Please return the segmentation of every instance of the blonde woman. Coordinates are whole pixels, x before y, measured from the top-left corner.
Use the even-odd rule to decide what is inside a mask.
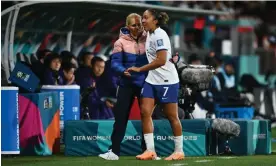
[[[120,81],[117,94],[117,102],[113,110],[115,118],[115,122],[113,128],[112,137],[111,135],[112,144],[109,151],[103,154],[100,154],[99,157],[108,160],[118,160],[120,153],[120,145],[124,137],[131,108],[135,95],[139,100],[142,87],[147,74],[147,72],[142,72],[138,73],[134,72],[128,72],[127,69],[133,66],[140,67],[148,63],[148,61],[145,52],[146,33],[143,29],[141,20],[141,16],[135,13],[129,14],[126,19],[126,27],[121,28],[120,33],[119,39],[115,42],[113,52],[111,58],[111,66],[112,70],[116,72],[120,77]]]

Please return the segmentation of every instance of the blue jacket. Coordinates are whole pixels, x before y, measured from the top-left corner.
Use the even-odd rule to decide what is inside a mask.
[[[113,71],[115,71],[118,76],[120,76],[120,81],[119,85],[124,86],[130,86],[135,85],[139,87],[142,87],[147,74],[147,72],[135,73],[136,72],[130,73],[132,77],[127,77],[123,75],[123,72],[130,67],[134,66],[139,67],[143,66],[148,63],[148,62],[145,51],[145,45],[147,33],[145,32],[140,36],[138,40],[133,39],[130,34],[129,30],[126,28],[122,28],[120,31],[120,35],[118,40],[114,43],[114,47],[113,52],[111,58],[111,67]]]
[[[80,87],[80,91],[82,92],[83,90],[91,85],[91,80],[90,78],[92,70],[90,67],[82,66],[76,70],[75,75],[76,85],[77,83]]]
[[[42,85],[63,85],[64,83],[63,78],[61,72],[62,71],[54,71],[48,68],[45,71],[42,83],[44,84]]]

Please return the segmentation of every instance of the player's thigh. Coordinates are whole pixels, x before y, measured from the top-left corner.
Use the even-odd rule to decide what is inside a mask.
[[[141,100],[141,115],[144,117],[148,117],[152,115],[154,109],[155,103],[155,99],[151,98],[146,98],[142,97]]]
[[[153,85],[150,84],[146,82],[145,83],[141,91],[140,103],[141,115],[144,116],[151,116],[154,109],[155,103],[155,94]]]
[[[164,113],[169,120],[178,120],[179,116],[178,118],[178,107],[177,103],[164,103],[162,104]]]

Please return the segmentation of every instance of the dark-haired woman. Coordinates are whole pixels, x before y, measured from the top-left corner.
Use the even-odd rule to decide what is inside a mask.
[[[137,159],[144,160],[155,160],[157,157],[154,146],[152,114],[156,103],[161,105],[171,125],[174,134],[175,150],[169,157],[165,158],[165,160],[184,160],[182,127],[178,115],[178,109],[177,105],[178,99],[179,79],[177,71],[174,65],[170,60],[172,56],[171,51],[171,45],[170,40],[166,32],[162,29],[160,27],[168,22],[169,18],[167,14],[163,12],[160,13],[153,9],[148,9],[143,13],[142,24],[147,32],[146,49],[146,53],[149,64],[139,67],[132,67],[127,70],[129,72],[144,72],[148,71],[148,74],[141,92],[141,114],[142,126],[147,149],[143,154],[136,156]]]
[[[45,62],[45,66],[46,68],[44,73],[43,82],[42,80],[43,85],[63,85],[64,81],[63,82],[62,72],[60,71],[61,65],[62,60],[61,59],[60,55],[55,53],[51,53],[46,57]]]

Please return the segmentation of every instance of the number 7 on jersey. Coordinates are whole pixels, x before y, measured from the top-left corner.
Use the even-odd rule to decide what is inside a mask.
[[[166,90],[165,91],[163,95],[163,97],[165,97],[169,88],[170,87],[162,87]]]

